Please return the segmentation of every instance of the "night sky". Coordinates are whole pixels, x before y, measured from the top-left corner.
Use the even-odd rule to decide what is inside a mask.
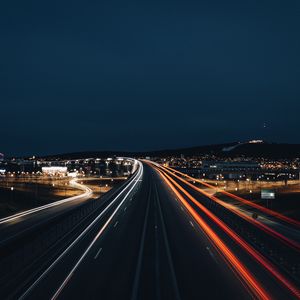
[[[179,147],[261,138],[276,142],[300,143],[299,124],[300,100],[300,1],[249,0],[165,1],[75,1],[0,1],[0,90],[1,108],[0,151],[8,155],[61,153],[88,150],[148,150]]]

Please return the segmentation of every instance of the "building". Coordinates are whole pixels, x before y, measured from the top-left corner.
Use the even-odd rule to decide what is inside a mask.
[[[57,166],[49,166],[47,167],[42,167],[42,170],[43,174],[51,176],[63,176],[67,175],[67,167]]]

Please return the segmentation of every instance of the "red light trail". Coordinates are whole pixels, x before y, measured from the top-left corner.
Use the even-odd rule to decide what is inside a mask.
[[[260,299],[270,299],[270,297],[259,284],[250,272],[235,256],[225,244],[210,227],[184,198],[178,191],[180,191],[202,211],[230,237],[265,269],[282,285],[288,289],[293,295],[300,299],[300,291],[279,272],[276,267],[243,239],[240,237],[221,220],[189,194],[185,189],[169,176],[166,172],[171,173],[167,170],[163,171],[163,170],[156,168],[164,180],[176,195],[181,202],[187,209],[201,227],[234,268],[245,282]],[[176,176],[173,173],[172,176]]]
[[[217,189],[220,192],[232,198],[249,206],[251,206],[267,214],[277,218],[290,224],[300,227],[300,222],[296,220],[283,215],[270,209],[264,207],[256,203],[254,203],[248,200],[221,189]],[[209,184],[200,180],[194,178],[188,175],[168,167],[164,167],[176,173],[193,180],[207,187],[215,189],[217,188],[216,187]]]
[[[207,197],[216,202],[240,217],[257,227],[262,230],[266,233],[280,240],[287,245],[297,250],[298,251],[300,251],[300,247],[299,243],[288,238],[275,230],[264,224],[256,220],[239,210],[234,207],[234,205],[229,204],[214,196],[195,186],[189,182],[174,174],[167,168],[161,167],[162,168],[176,178]]]
[[[234,269],[243,281],[249,288],[258,299],[266,300],[272,298],[268,294],[256,279],[251,273],[245,266],[234,254],[225,244],[220,238],[210,227],[199,215],[185,199],[184,199],[170,182],[164,174],[159,171],[166,183],[172,190],[194,219],[203,230],[216,247],[220,250],[222,254]]]

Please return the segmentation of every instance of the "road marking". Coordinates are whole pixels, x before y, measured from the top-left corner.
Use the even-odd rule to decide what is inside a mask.
[[[101,252],[102,250],[102,248],[100,248],[94,257],[94,259],[98,259],[97,258]]]
[[[194,226],[194,225],[192,221],[189,221],[190,224],[193,228]]]
[[[218,264],[218,262],[215,256],[211,250],[210,251],[210,247],[206,246],[206,248],[213,260]]]
[[[143,258],[144,248],[145,244],[146,232],[148,222],[150,205],[150,200],[152,192],[151,184],[150,187],[149,192],[147,200],[147,205],[142,232],[142,236],[141,237],[137,263],[135,273],[132,291],[131,300],[137,300],[138,298],[138,291],[140,278],[142,262]]]
[[[126,206],[124,209],[124,213],[127,209],[127,208]]]
[[[178,286],[177,280],[174,268],[174,264],[172,259],[170,247],[166,230],[166,226],[161,206],[160,201],[159,193],[158,192],[157,186],[154,182],[154,184],[156,195],[156,200],[158,213],[160,217],[161,228],[163,239],[163,241],[166,251],[168,263],[170,270],[170,275],[172,280],[174,291],[174,295],[173,299],[179,300],[181,299],[179,291]],[[157,287],[159,288],[159,281],[158,279]],[[159,297],[160,293],[158,293]]]
[[[184,211],[183,207],[181,205],[181,210]]]
[[[115,222],[114,226],[115,228],[118,224],[118,221],[116,221],[116,224]]]

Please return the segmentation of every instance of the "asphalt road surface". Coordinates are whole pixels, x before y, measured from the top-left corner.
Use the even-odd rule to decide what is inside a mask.
[[[198,197],[194,191],[167,172],[147,163],[143,163],[131,179],[109,195],[102,204],[93,211],[82,225],[60,246],[59,250],[44,258],[44,264],[31,272],[32,276],[19,278],[15,285],[20,287],[2,297],[13,299],[165,299],[298,299],[298,280],[275,265],[275,275],[278,269],[287,281],[281,282],[268,267],[269,257],[264,261],[265,255],[257,257],[250,251],[252,246],[252,235],[240,235],[234,240],[234,233],[230,234],[230,230],[236,232],[237,221],[228,222],[232,215],[217,207],[213,208],[210,202],[204,196]],[[229,231],[224,230],[218,222],[204,212],[190,199],[194,198],[205,206],[220,220],[228,225]],[[250,245],[250,250],[244,245],[240,245],[237,239],[241,236]],[[245,231],[249,228],[242,221]]]

